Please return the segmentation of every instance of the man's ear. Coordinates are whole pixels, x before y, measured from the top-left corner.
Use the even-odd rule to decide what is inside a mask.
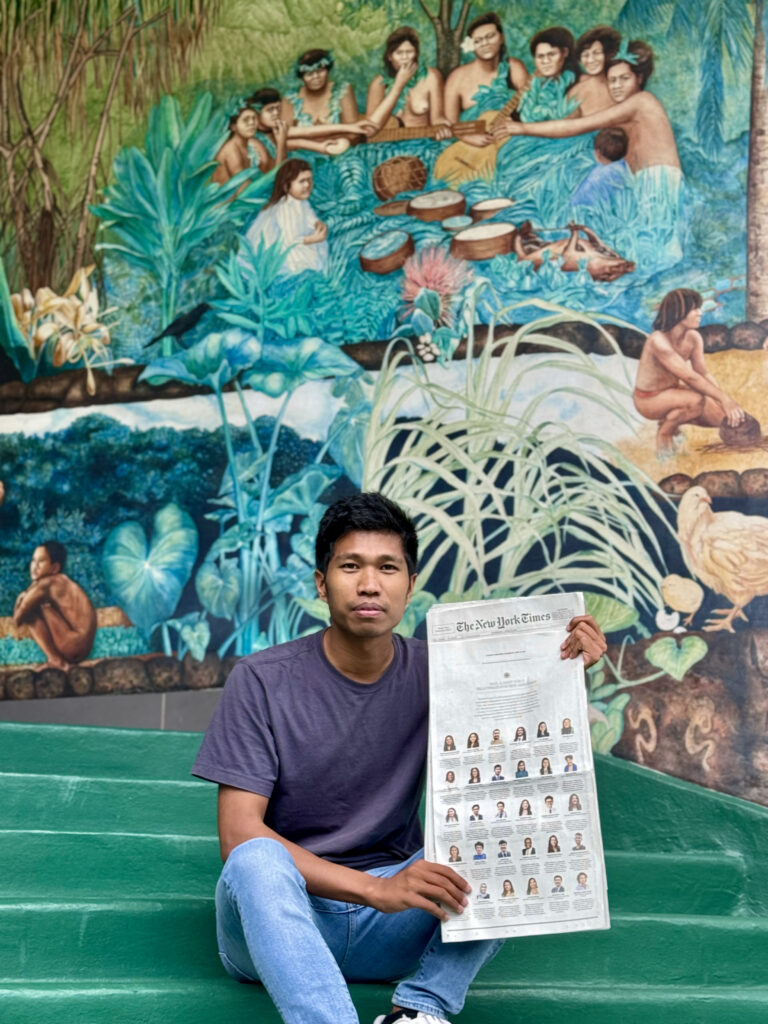
[[[314,578],[317,591],[319,598],[326,603],[328,603],[325,579],[325,575],[317,568],[314,573]]]
[[[412,597],[417,576],[414,572],[410,577],[409,588],[406,597],[406,605],[409,603]]]

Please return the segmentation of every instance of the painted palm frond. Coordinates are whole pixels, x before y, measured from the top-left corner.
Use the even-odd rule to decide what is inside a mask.
[[[572,343],[553,337],[548,330],[574,314],[549,305],[546,316],[506,339],[489,338],[481,354],[473,359],[471,330],[463,386],[457,390],[432,379],[422,365],[405,366],[403,353],[389,355],[379,376],[366,446],[365,488],[380,489],[405,506],[417,521],[424,554],[419,586],[428,591],[464,594],[471,589],[488,598],[510,590],[522,595],[577,588],[604,594],[627,605],[651,610],[658,607],[663,558],[659,537],[670,529],[659,504],[659,489],[599,434],[608,415],[628,426],[632,423],[626,409],[627,383],[611,378]],[[543,410],[546,402],[565,405],[584,399],[595,407],[594,430],[581,429]],[[520,357],[521,340],[557,351]],[[550,382],[542,395],[540,374]],[[423,411],[414,418],[417,399]]]

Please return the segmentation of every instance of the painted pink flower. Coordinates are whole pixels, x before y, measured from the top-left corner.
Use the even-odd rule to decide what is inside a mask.
[[[444,249],[436,247],[424,247],[408,259],[404,265],[404,279],[402,295],[407,305],[405,311],[406,316],[413,312],[415,301],[421,291],[427,289],[437,294],[440,300],[439,324],[448,324],[451,319],[451,302],[473,278],[472,269],[463,261],[458,260],[449,255]]]

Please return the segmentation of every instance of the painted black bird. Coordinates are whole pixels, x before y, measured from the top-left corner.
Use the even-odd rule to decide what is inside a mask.
[[[205,302],[197,305],[192,309],[176,317],[162,332],[145,344],[144,348],[166,337],[173,337],[177,344],[183,347],[181,340],[182,335],[191,330],[196,326],[206,312],[212,308],[209,303]]]

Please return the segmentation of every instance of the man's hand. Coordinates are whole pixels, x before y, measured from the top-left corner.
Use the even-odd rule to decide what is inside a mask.
[[[523,135],[520,123],[515,121],[510,118],[496,118],[491,126],[491,133],[496,141],[501,141],[515,135]]]
[[[589,615],[575,616],[569,623],[567,627],[569,635],[561,645],[561,659],[576,658],[579,654],[583,654],[584,667],[588,668],[599,660],[607,650],[607,643],[605,637],[593,616]]]
[[[729,426],[734,427],[739,426],[744,420],[746,416],[745,412],[733,399],[726,395],[720,404],[725,414]]]
[[[376,885],[369,905],[385,913],[393,913],[412,908],[422,909],[441,920],[447,920],[449,916],[443,906],[460,914],[467,903],[466,893],[471,892],[471,886],[450,867],[420,859],[392,877],[375,879]]]

